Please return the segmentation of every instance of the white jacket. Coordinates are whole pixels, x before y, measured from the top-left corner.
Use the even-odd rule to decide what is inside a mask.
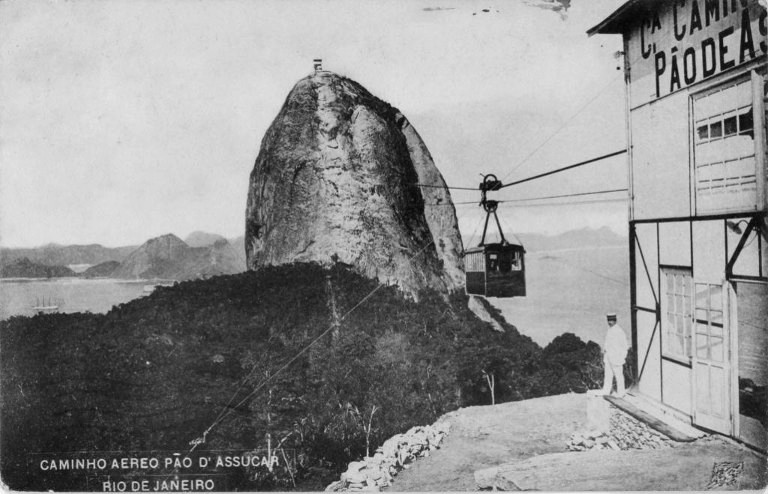
[[[612,365],[619,365],[624,363],[629,346],[628,345],[625,333],[622,327],[618,323],[608,328],[605,339],[604,350]]]

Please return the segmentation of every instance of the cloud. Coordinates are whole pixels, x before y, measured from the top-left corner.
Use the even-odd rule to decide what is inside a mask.
[[[426,7],[421,10],[428,12],[442,11],[455,10],[455,8],[451,7],[441,7],[437,6],[439,7]]]
[[[550,10],[559,13],[564,20],[566,17],[566,13],[571,4],[571,0],[524,0],[524,4],[531,6],[547,10]]]

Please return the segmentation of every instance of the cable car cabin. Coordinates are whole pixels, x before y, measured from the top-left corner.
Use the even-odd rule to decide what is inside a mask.
[[[478,295],[486,297],[513,297],[526,295],[524,254],[525,250],[522,245],[503,243],[496,243],[478,246],[465,251],[466,293],[470,295]]]

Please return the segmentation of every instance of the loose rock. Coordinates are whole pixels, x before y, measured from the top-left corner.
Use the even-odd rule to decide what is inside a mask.
[[[632,449],[656,449],[673,447],[674,443],[671,439],[630,416],[611,404],[610,426],[608,432],[591,431],[574,433],[566,443],[566,449],[570,451],[585,451],[595,449],[627,450]]]

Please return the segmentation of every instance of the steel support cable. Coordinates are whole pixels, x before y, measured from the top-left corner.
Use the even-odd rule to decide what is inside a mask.
[[[523,179],[519,180],[499,186],[496,190],[518,184],[523,183],[572,169],[613,157],[626,153],[627,149],[622,149],[616,151],[580,162]],[[421,184],[417,183],[410,186],[418,187],[437,188],[453,190],[480,191],[480,188],[462,187],[457,187],[445,185]],[[453,203],[457,205],[462,203]],[[503,183],[503,180],[499,181]]]
[[[626,153],[627,149],[623,149],[614,152],[564,167],[539,174],[530,177],[505,184],[504,184],[499,188],[503,188],[523,183],[555,174],[579,167],[599,161]]]
[[[522,205],[527,208],[546,207],[573,206],[592,204],[609,203],[624,203],[628,200],[625,198],[596,198],[592,199],[588,199],[579,201],[552,201],[521,203],[506,203],[499,206],[501,208],[509,208]]]
[[[622,192],[626,192],[629,190],[626,188],[619,189],[614,189],[588,192],[580,193],[566,194],[547,196],[529,198],[525,198],[505,200],[499,201],[500,202],[510,203],[515,202],[524,202],[536,200],[558,199],[561,198],[576,197],[593,195],[613,193]],[[615,200],[624,200],[627,198],[618,198]]]
[[[515,199],[499,200],[496,202],[501,203],[510,203],[536,201],[543,200],[564,198],[585,196],[603,194],[623,192],[627,192],[628,188],[621,188],[619,189],[614,189],[568,194],[535,197]],[[425,204],[425,206],[435,207],[446,206],[453,206],[478,205],[478,201],[463,201],[459,202],[434,204]],[[614,201],[627,200],[625,198],[610,199]],[[567,202],[566,204],[580,204],[580,202]]]
[[[440,188],[454,190],[463,190],[478,191],[479,189],[478,188],[462,187],[457,187],[445,185],[444,186],[431,184],[420,184],[416,183],[418,184],[413,184],[413,186],[429,188]]]

